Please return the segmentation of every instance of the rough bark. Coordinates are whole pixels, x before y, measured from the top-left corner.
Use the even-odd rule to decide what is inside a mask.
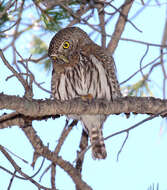
[[[62,115],[71,114],[105,114],[109,115],[112,114],[129,113],[131,112],[141,114],[151,114],[153,115],[161,112],[167,109],[167,100],[160,99],[151,97],[128,97],[118,98],[113,101],[99,100],[93,100],[90,104],[90,102],[83,101],[79,98],[68,101],[61,102],[57,100],[45,99],[47,100],[34,100],[36,99],[29,100],[25,98],[14,96],[7,95],[0,93],[0,109],[5,109],[14,110],[19,113],[25,116],[28,116],[32,118],[39,118],[43,119],[43,117],[49,116],[53,116],[58,114]],[[160,116],[166,116],[166,113],[164,113]]]

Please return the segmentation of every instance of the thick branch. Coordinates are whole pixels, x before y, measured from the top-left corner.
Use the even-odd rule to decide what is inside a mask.
[[[5,95],[1,93],[0,96],[0,109],[7,109],[14,110],[23,115],[28,116],[32,118],[41,117],[52,116],[58,114],[66,115],[67,114],[107,114],[105,115],[113,114],[128,113],[132,112],[140,114],[156,114],[163,111],[167,109],[167,100],[162,100],[157,98],[149,97],[128,97],[118,98],[113,101],[99,100],[93,100],[91,103],[82,101],[81,99],[75,99],[68,101],[61,102],[57,100],[30,100],[16,96]],[[163,114],[162,116],[166,116],[167,114]]]
[[[74,183],[82,190],[91,190],[91,187],[86,184],[81,178],[81,176],[79,172],[74,168],[72,164],[71,164],[67,161],[63,160],[62,158],[58,156],[53,152],[52,152],[47,148],[49,147],[44,146],[40,138],[36,135],[36,131],[31,127],[25,127],[27,128],[22,128],[25,134],[29,140],[32,145],[34,149],[36,154],[43,156],[49,160],[53,163],[54,163],[58,164],[61,168],[67,172],[69,176],[73,179]]]
[[[113,54],[117,46],[121,36],[124,30],[128,15],[129,12],[132,5],[134,1],[135,0],[125,0],[125,2],[120,15],[117,22],[114,33],[113,32],[112,38],[109,43],[107,49]]]

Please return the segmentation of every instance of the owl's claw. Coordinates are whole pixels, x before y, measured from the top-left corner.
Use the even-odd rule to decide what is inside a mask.
[[[92,94],[89,94],[85,95],[81,95],[81,99],[84,101],[88,101],[89,103],[92,102],[93,98],[93,95]]]

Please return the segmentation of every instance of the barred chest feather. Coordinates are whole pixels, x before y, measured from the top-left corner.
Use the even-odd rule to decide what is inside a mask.
[[[62,100],[67,100],[84,95],[90,94],[95,98],[104,98],[108,100],[112,100],[112,89],[106,72],[104,68],[102,63],[93,55],[90,55],[89,60],[86,56],[80,55],[80,59],[79,63],[69,69],[67,69],[64,73],[63,72],[59,78],[56,77],[56,73],[53,69],[52,78],[52,94],[55,98],[64,101]]]

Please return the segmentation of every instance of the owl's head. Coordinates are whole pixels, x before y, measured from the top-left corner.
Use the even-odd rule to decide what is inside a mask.
[[[61,63],[68,63],[69,60],[72,55],[79,51],[80,47],[81,47],[87,44],[92,43],[91,39],[89,37],[84,31],[77,27],[68,27],[59,31],[52,39],[49,46],[48,54],[51,59],[54,60],[58,59],[61,60]]]

